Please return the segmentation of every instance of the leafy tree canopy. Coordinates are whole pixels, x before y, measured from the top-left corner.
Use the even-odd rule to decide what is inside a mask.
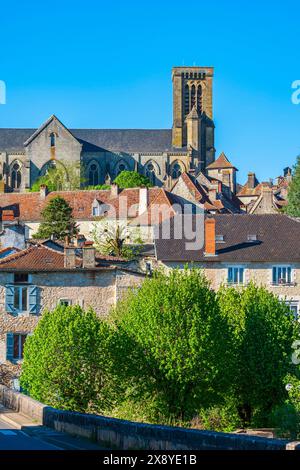
[[[66,200],[59,196],[56,196],[50,200],[47,206],[43,210],[41,214],[42,216],[42,221],[37,232],[34,236],[34,238],[44,239],[52,237],[59,240],[64,240],[66,236],[72,238],[78,233],[78,229],[72,215],[72,209],[69,205]]]
[[[286,208],[286,213],[291,216],[296,217],[300,217],[300,156],[298,156],[296,164],[294,167],[292,180],[289,186],[288,194],[287,199],[288,197],[288,204]]]
[[[81,177],[84,173],[78,164],[74,164],[67,162],[54,162],[52,167],[51,165],[45,175],[36,180],[33,184],[30,190],[32,192],[38,192],[41,185],[46,185],[50,191],[75,190],[80,189],[81,185],[85,182],[85,178]]]
[[[44,313],[35,330],[33,335],[27,338],[25,346],[24,357],[20,382],[23,389],[32,397],[51,406],[59,408],[82,412],[92,412],[96,409],[100,412],[102,408],[108,406],[107,398],[104,391],[108,377],[105,371],[109,370],[109,358],[106,345],[110,335],[110,329],[108,325],[98,318],[92,310],[84,311],[78,306],[71,307],[58,307],[53,311]]]
[[[151,187],[152,183],[150,182],[149,178],[134,171],[128,171],[124,170],[118,175],[114,181],[120,188],[124,188],[124,189],[128,188],[141,187]]]

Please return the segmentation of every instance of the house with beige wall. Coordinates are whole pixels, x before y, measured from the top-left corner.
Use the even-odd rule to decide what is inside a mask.
[[[203,228],[203,245],[196,250],[188,249],[190,241],[184,236],[174,238],[176,216],[171,222],[170,239],[163,239],[160,231],[155,242],[155,248],[157,263],[167,269],[181,268],[193,266],[203,270],[213,288],[217,290],[222,284],[239,287],[246,285],[251,281],[263,286],[288,303],[296,315],[300,315],[300,219],[291,218],[282,214],[269,214],[259,215],[237,214],[233,215],[225,214],[206,217]]]
[[[40,244],[35,244],[26,249],[12,254],[0,260],[0,374],[3,366],[11,372],[12,377],[17,378],[22,360],[24,344],[27,336],[31,334],[45,310],[51,310],[60,305],[80,305],[85,309],[92,308],[101,317],[106,317],[111,309],[127,290],[139,286],[145,277],[142,273],[129,267],[125,261],[115,258],[113,263],[111,258],[96,254],[95,250],[91,245],[78,250],[75,246],[67,246],[63,251]]]

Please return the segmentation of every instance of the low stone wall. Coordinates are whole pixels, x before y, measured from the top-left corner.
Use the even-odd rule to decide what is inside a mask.
[[[213,432],[138,423],[99,416],[58,410],[44,405],[20,393],[15,392],[0,384],[0,402],[5,406],[11,409],[22,413],[42,424],[49,427],[75,436],[88,438],[98,443],[106,449],[133,450],[141,449],[150,450],[278,450],[292,449],[300,450],[300,442],[289,442],[285,440],[271,439],[246,435]]]

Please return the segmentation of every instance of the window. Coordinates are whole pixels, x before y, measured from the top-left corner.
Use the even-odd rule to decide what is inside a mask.
[[[23,357],[24,350],[24,346],[26,339],[27,335],[25,334],[14,334],[13,337],[13,359],[18,360],[22,359]]]
[[[28,288],[24,286],[19,286],[21,287],[15,287],[14,292],[14,309],[21,313],[22,312],[26,312],[28,307]]]
[[[124,163],[120,163],[118,166],[117,170],[117,174],[118,174],[126,170],[126,167]]]
[[[189,100],[190,100],[189,91],[189,86],[187,85],[185,86],[184,99],[184,112],[186,116],[188,114],[190,109],[190,105]]]
[[[50,136],[50,145],[51,147],[55,147],[56,143],[56,137],[55,133],[51,133]]]
[[[297,301],[286,301],[286,303],[289,307],[294,316],[295,320],[299,320],[299,302]]]
[[[38,314],[39,310],[39,304],[38,287],[33,285],[12,284],[14,285],[7,285],[6,288],[5,304],[6,312],[15,315],[26,313],[31,314]]]
[[[69,299],[60,299],[59,301],[59,305],[64,307],[68,307],[68,306],[72,305],[72,301]]]
[[[272,281],[273,285],[291,284],[292,282],[292,270],[290,266],[274,266],[272,272]]]
[[[238,267],[232,266],[234,267],[228,267],[228,271],[227,282],[230,284],[244,284],[244,268],[242,267]]]
[[[149,162],[146,167],[146,173],[145,173],[147,177],[148,177],[152,184],[156,183],[155,182],[155,174],[156,174],[154,165],[152,164],[154,163]]]
[[[89,170],[88,177],[89,185],[91,186],[95,186],[99,184],[99,174],[98,165],[94,163],[90,165]]]
[[[202,87],[199,83],[197,90],[197,109],[201,114],[202,112]]]
[[[12,189],[19,189],[21,185],[21,167],[19,163],[17,162],[13,164],[11,172],[11,185]]]
[[[14,282],[15,284],[19,284],[28,283],[29,281],[29,275],[25,273],[15,273],[14,276]]]
[[[172,170],[171,175],[173,179],[177,179],[181,176],[182,172],[181,166],[177,163],[175,163],[172,168]]]

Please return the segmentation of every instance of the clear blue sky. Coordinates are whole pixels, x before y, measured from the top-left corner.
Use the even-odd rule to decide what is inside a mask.
[[[184,1],[172,0],[84,1],[54,0],[44,3],[36,1],[1,2],[0,55],[0,80],[5,80],[7,87],[7,105],[0,105],[0,127],[37,127],[54,112],[68,127],[119,128],[170,128],[172,124],[172,102],[171,67],[177,65],[215,66],[214,101],[217,154],[223,150],[239,169],[239,181],[244,182],[248,171],[255,171],[261,180],[277,176],[285,166],[293,164],[300,151],[300,107],[291,103],[291,82],[300,79],[300,49],[299,45],[300,11],[299,1],[253,1],[216,0],[212,2],[197,0]]]

